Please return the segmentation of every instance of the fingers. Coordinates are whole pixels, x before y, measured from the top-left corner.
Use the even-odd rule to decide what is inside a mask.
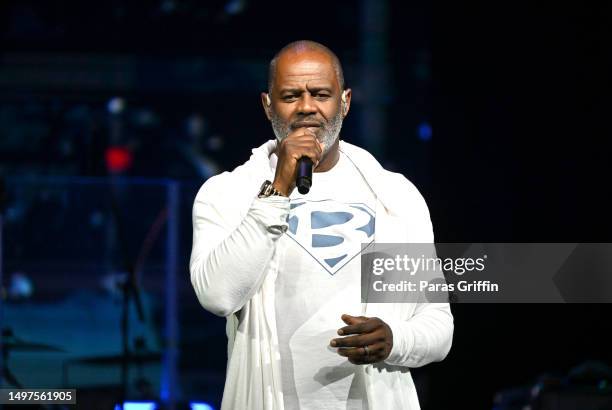
[[[295,135],[291,135],[281,142],[281,150],[286,156],[290,156],[295,162],[304,156],[309,157],[315,165],[320,161],[323,150],[321,144],[313,133],[306,132],[299,130],[303,133]]]
[[[381,342],[368,345],[368,355],[363,347],[348,348],[338,349],[338,354],[345,357],[353,364],[366,364],[375,363],[381,361],[385,359],[385,344]]]
[[[325,144],[317,139],[317,142],[321,151],[322,154],[325,150]]]
[[[291,155],[295,161],[296,161],[305,156],[311,159],[314,166],[318,165],[321,158],[321,151],[318,145],[306,144],[296,144],[293,151],[292,151]]]
[[[298,128],[296,131],[296,133],[299,133],[301,131],[305,134],[307,134],[312,135],[316,137],[316,136],[315,132],[308,128]]]
[[[341,318],[344,322],[350,325],[363,322],[369,319],[368,317],[362,316],[353,316],[346,314],[342,314]]]
[[[376,363],[384,360],[388,357],[393,346],[393,337],[391,329],[384,321],[377,317],[352,316],[345,314],[340,318],[349,325],[338,329],[338,335],[353,335],[340,338],[335,338],[330,341],[330,346],[338,348],[338,354],[347,357],[351,363],[356,364]],[[368,348],[366,353],[365,345]]]
[[[329,344],[333,347],[361,347],[382,341],[383,333],[368,333],[359,335],[333,339]]]
[[[383,323],[377,318],[367,318],[362,316],[358,317],[353,317],[349,315],[343,315],[342,318],[349,326],[342,327],[338,331],[338,335],[345,335],[367,333],[372,331],[381,325]]]
[[[363,347],[348,348],[338,349],[338,354],[347,358],[360,359],[368,357],[374,357],[381,354],[385,353],[385,347],[384,343],[381,342],[369,345],[368,346],[368,355]]]
[[[275,187],[287,197],[295,186],[295,181],[297,170],[297,166],[299,159],[305,156],[309,158],[312,162],[314,167],[318,166],[323,152],[320,144],[315,135],[307,129],[299,129],[281,141],[277,149],[278,160],[273,183]]]

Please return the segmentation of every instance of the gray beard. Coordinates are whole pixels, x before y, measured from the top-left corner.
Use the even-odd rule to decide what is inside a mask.
[[[323,155],[327,154],[338,138],[340,133],[343,121],[341,110],[339,110],[338,114],[331,119],[328,123],[324,124],[317,130],[316,135],[317,139],[324,145]],[[278,141],[279,142],[283,141],[292,131],[290,124],[285,122],[272,111],[271,122],[274,133]]]

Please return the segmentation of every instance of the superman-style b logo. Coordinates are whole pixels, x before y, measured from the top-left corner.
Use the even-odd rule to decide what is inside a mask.
[[[289,220],[288,235],[307,252],[332,276],[361,251],[361,243],[372,242],[374,235],[375,215],[371,208],[362,203],[342,203],[330,200],[310,201],[299,199],[291,203],[291,210]]]

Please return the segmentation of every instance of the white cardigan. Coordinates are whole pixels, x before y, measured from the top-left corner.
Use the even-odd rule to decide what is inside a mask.
[[[225,172],[206,181],[196,196],[193,209],[193,244],[190,265],[191,281],[201,305],[214,314],[227,318],[228,362],[222,410],[283,410],[281,370],[275,319],[274,286],[278,265],[275,242],[286,230],[290,201],[285,197],[256,198],[261,182],[274,177],[269,158],[276,146],[276,141],[272,140],[255,149],[249,161],[230,172]],[[403,409],[419,409],[419,402],[409,369],[444,359],[452,345],[453,319],[448,303],[363,303],[363,315],[380,318],[391,327],[394,343],[390,356],[383,362],[358,367],[363,370],[369,408],[376,410]],[[433,243],[433,232],[426,203],[416,188],[402,175],[386,171],[367,151],[341,140],[340,149],[356,166],[377,197],[375,229],[377,243]]]

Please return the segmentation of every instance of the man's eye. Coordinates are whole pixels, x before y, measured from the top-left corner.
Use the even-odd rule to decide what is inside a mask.
[[[330,95],[326,94],[319,94],[315,95],[315,97],[321,99],[325,99],[330,98]]]
[[[290,101],[295,99],[296,97],[292,95],[286,95],[288,96],[284,96],[281,98],[285,101]]]

